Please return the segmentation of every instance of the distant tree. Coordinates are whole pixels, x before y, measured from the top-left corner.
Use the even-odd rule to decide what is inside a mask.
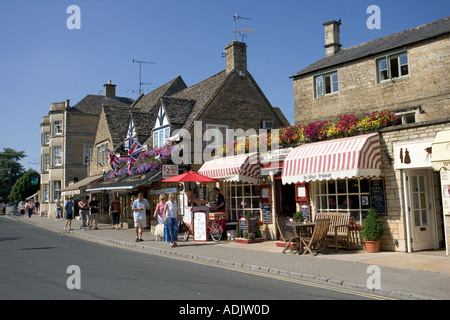
[[[0,151],[0,201],[4,202],[7,201],[10,192],[13,186],[23,174],[25,170],[19,161],[26,156],[24,151],[17,151],[13,149],[9,148],[4,148],[2,153]]]
[[[21,201],[34,194],[38,191],[40,187],[39,184],[35,185],[31,184],[32,178],[39,178],[39,173],[33,169],[29,169],[29,170],[25,172],[19,180],[13,186],[9,195],[9,200],[15,202]]]

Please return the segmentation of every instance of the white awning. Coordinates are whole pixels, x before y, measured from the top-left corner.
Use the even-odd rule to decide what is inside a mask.
[[[258,153],[252,153],[248,154],[244,154],[232,156],[222,157],[205,162],[198,172],[202,175],[222,181],[239,181],[257,184],[261,171],[261,165],[258,159]]]
[[[437,133],[432,145],[432,155],[431,160],[432,166],[434,170],[439,171],[443,168],[450,170],[450,126]]]
[[[306,144],[300,146],[292,150],[286,158],[283,165],[282,178],[283,184],[299,183],[318,180],[342,179],[356,177],[372,177],[381,175],[381,160],[380,143],[378,133]]]

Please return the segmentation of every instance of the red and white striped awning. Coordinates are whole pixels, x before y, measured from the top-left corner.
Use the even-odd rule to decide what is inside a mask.
[[[371,134],[301,145],[292,150],[286,158],[283,165],[282,178],[283,184],[298,183],[319,180],[325,180],[350,178],[355,177],[372,177],[381,175],[381,158],[380,143],[378,133]]]
[[[250,154],[245,154],[223,157],[215,159],[205,162],[198,172],[201,174],[211,178],[217,179],[221,181],[239,181],[257,184],[261,171],[261,165],[258,158],[258,153],[248,153]]]

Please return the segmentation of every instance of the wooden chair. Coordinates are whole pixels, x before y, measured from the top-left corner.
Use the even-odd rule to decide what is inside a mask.
[[[304,246],[306,250],[302,251],[304,256],[308,251],[311,254],[313,254],[312,249],[316,249],[316,253],[314,255],[317,255],[319,250],[324,252],[325,248],[325,241],[330,223],[330,218],[325,218],[323,219],[318,219],[316,220],[313,233],[311,237],[301,237],[301,241]]]
[[[293,252],[294,254],[298,252],[296,248],[291,247],[291,243],[293,246],[294,244],[299,245],[299,241],[300,237],[296,235],[294,228],[286,225],[289,221],[290,221],[288,217],[280,217],[282,218],[277,218],[277,225],[280,235],[281,239],[285,242],[285,247],[282,252],[284,254],[288,248],[292,254]]]
[[[350,238],[349,240],[350,235],[349,231],[350,221],[350,213],[346,212],[321,212],[316,214],[316,219],[330,218],[330,224],[327,235],[327,239],[334,240],[335,250],[338,253],[338,243],[340,242],[346,244],[348,250],[350,250]]]

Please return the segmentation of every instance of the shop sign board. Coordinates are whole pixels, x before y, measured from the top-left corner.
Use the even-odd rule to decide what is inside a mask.
[[[431,153],[433,140],[429,140],[425,141],[419,141],[404,143],[398,143],[394,144],[394,168],[397,169],[422,168],[432,167],[431,159]]]

